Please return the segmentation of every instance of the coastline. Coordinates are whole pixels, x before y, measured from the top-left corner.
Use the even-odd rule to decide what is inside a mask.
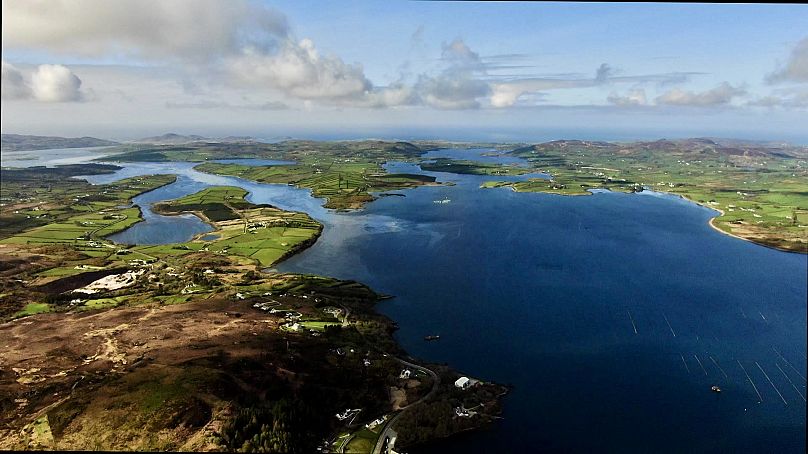
[[[804,250],[795,250],[787,249],[764,243],[740,236],[730,232],[723,230],[714,224],[714,221],[720,217],[726,215],[725,211],[715,207],[707,205],[691,199],[682,195],[665,191],[653,191],[676,196],[680,198],[694,204],[717,211],[719,214],[710,218],[707,223],[712,229],[725,235],[771,249],[783,252],[802,254],[808,254],[808,244],[806,244]]]
[[[423,370],[435,380],[432,388],[428,394],[398,410],[384,414],[393,416],[384,427],[374,447],[374,452],[379,450],[386,434],[390,432],[404,434],[400,431],[393,432],[402,415],[422,412],[425,406],[440,399],[445,399],[450,395],[454,380],[461,375],[449,366],[439,366],[443,374],[449,374],[454,378],[441,386],[441,380],[433,371],[434,365],[430,365],[410,356],[392,335],[397,327],[394,321],[390,320],[389,331],[389,338],[385,342],[393,346],[398,361],[407,366]],[[454,427],[458,422],[449,415],[445,415],[448,427],[447,432],[436,438],[426,440],[419,444],[429,443],[455,435],[459,433],[482,429],[487,426],[495,419],[499,417],[503,398],[508,392],[506,387],[495,383],[487,382],[482,388],[495,387],[502,389],[491,406],[490,414],[482,411],[479,416],[473,420],[461,421],[464,425]],[[310,238],[294,246],[273,262],[266,266],[257,265],[257,269],[264,273],[272,274],[271,268],[316,244],[324,230],[324,225],[319,221],[314,220],[318,226],[316,233]],[[193,210],[178,212],[172,212],[161,209],[162,204],[169,201],[150,203],[149,208],[156,214],[167,216],[175,216],[187,213],[193,214],[213,228],[213,232],[206,232],[195,235],[192,240],[197,240],[202,236],[214,233],[220,230],[217,225],[199,210]],[[377,311],[374,304],[368,311],[377,317],[388,318]],[[270,204],[261,204],[281,211],[306,214],[305,212],[283,210]],[[385,299],[393,298],[393,296],[379,295],[378,301]],[[428,183],[427,186],[437,186],[441,183]],[[374,194],[374,200],[379,199],[378,194]],[[364,206],[357,209],[364,209]]]
[[[693,204],[717,211],[719,214],[710,218],[707,223],[712,229],[725,235],[771,249],[783,252],[802,254],[808,254],[808,244],[805,244],[803,250],[797,250],[789,249],[761,242],[754,239],[748,238],[723,230],[713,222],[720,217],[726,214],[723,210],[691,199],[681,194],[665,191],[660,191],[653,189],[644,189],[647,191],[676,196]],[[506,185],[490,187],[480,186],[481,189],[496,189],[504,187],[510,187],[513,192],[530,193],[540,193],[573,197],[593,195],[591,192],[568,194],[558,192],[534,190],[529,190],[525,191],[517,189],[512,183]],[[592,188],[595,189],[602,189],[610,192],[623,193],[634,193],[631,191],[616,191],[606,188]]]

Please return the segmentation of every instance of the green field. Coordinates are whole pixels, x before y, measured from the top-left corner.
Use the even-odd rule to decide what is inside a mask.
[[[386,174],[379,164],[367,162],[316,162],[306,165],[258,167],[233,164],[208,163],[197,166],[196,170],[219,175],[228,175],[265,183],[291,184],[299,187],[311,189],[313,197],[326,198],[325,207],[339,209],[356,209],[375,199],[370,193],[400,189],[435,183],[435,178],[418,175]]]
[[[434,178],[421,175],[387,174],[382,165],[389,161],[414,161],[425,152],[424,148],[405,142],[360,141],[346,142],[288,141],[274,144],[211,144],[175,146],[123,146],[116,149],[120,153],[111,158],[120,162],[143,161],[184,161],[204,163],[195,168],[203,172],[234,176],[265,183],[289,184],[303,188],[311,189],[313,196],[326,199],[325,207],[337,209],[358,209],[374,199],[372,193],[413,187],[436,183]],[[294,162],[295,165],[257,166],[213,163],[208,161],[235,157],[244,158],[280,159]]]
[[[3,195],[0,200],[4,205],[0,211],[0,244],[69,244],[92,256],[106,256],[115,251],[104,247],[100,239],[125,229],[140,221],[139,208],[124,208],[134,196],[173,182],[176,178],[171,175],[158,175],[129,178],[105,185],[93,186],[83,180],[68,178],[72,176],[91,173],[93,166],[85,167],[71,167],[72,173],[62,172],[53,172],[49,169],[42,169],[38,172],[30,169],[2,169]]]
[[[49,304],[43,303],[29,303],[20,311],[15,314],[15,317],[22,317],[35,314],[42,313],[50,312],[51,308]]]
[[[509,165],[501,165],[462,160],[458,160],[446,158],[438,158],[431,162],[420,163],[419,166],[426,171],[447,172],[460,174],[483,175],[520,175],[534,171],[533,169],[524,167]]]
[[[197,239],[184,245],[189,250],[203,250],[219,254],[240,256],[249,258],[264,266],[269,266],[292,252],[316,239],[321,230],[321,225],[304,213],[283,211],[267,205],[254,205],[243,199],[248,193],[242,189],[233,187],[210,187],[191,195],[175,200],[155,205],[154,211],[165,214],[175,214],[185,212],[199,213],[216,227],[216,240],[207,241],[200,239],[210,234],[203,234]],[[176,245],[159,247],[139,248],[134,249],[140,252],[157,255],[183,253],[183,249],[176,249]]]
[[[612,144],[599,142],[559,141],[517,149],[511,153],[524,158],[537,170],[550,174],[552,179],[533,178],[518,182],[492,181],[483,183],[482,188],[508,187],[521,192],[542,192],[566,195],[589,195],[592,188],[624,192],[640,191],[644,188],[675,194],[722,212],[712,223],[718,229],[761,244],[789,251],[808,252],[808,153],[800,147],[785,150],[750,147],[741,149],[725,147],[710,141],[694,139],[689,141]]]

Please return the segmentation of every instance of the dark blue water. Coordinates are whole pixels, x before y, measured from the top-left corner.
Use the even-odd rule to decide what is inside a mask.
[[[505,403],[504,419],[485,431],[466,434],[411,452],[601,452],[804,452],[806,375],[806,256],[776,251],[718,233],[706,223],[716,212],[674,197],[655,193],[625,194],[604,192],[582,197],[516,193],[508,189],[479,189],[479,184],[491,177],[430,173],[456,185],[399,191],[406,196],[381,198],[357,214],[329,212],[305,190],[200,174],[184,163],[133,164],[117,174],[177,173],[179,182],[153,192],[152,198],[184,195],[210,184],[238,185],[251,192],[249,200],[307,212],[325,224],[324,234],[313,247],[282,263],[278,269],[356,279],[397,298],[381,303],[378,308],[399,324],[398,340],[415,357],[448,364],[472,376],[515,386]],[[391,164],[390,172],[419,172],[413,164]],[[426,334],[441,334],[440,342],[423,342]],[[711,393],[711,385],[720,385],[722,394]],[[466,152],[452,151],[453,157],[466,157]],[[427,159],[449,154],[432,152]]]
[[[406,198],[384,198],[368,206],[367,213],[348,215],[313,247],[278,266],[282,270],[314,273],[361,280],[380,292],[397,296],[378,308],[399,324],[398,341],[415,357],[448,364],[476,377],[515,385],[505,405],[505,419],[487,431],[468,434],[412,452],[530,452],[537,451],[704,452],[727,451],[766,452],[802,452],[805,439],[805,406],[806,334],[806,256],[775,251],[720,234],[706,224],[715,212],[674,197],[651,193],[634,194],[604,193],[581,197],[516,193],[507,189],[483,190],[477,188],[487,177],[435,174],[458,185],[405,191]],[[426,334],[441,334],[439,342],[423,342]],[[720,395],[709,391],[713,384],[724,389]],[[450,204],[433,204],[433,200],[449,198]],[[761,402],[746,373],[762,395]]]

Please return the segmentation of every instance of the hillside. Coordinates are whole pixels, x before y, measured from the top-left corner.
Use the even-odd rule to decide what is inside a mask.
[[[167,145],[177,145],[201,142],[220,143],[234,143],[255,142],[253,138],[246,136],[230,136],[219,138],[213,138],[197,135],[184,135],[173,133],[167,133],[162,135],[142,138],[132,142],[137,143]]]
[[[2,151],[12,152],[13,151],[27,151],[48,149],[67,148],[99,147],[117,145],[117,142],[91,137],[70,138],[51,136],[42,136],[11,134],[2,134]]]

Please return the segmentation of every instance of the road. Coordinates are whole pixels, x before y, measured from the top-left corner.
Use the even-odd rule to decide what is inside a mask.
[[[411,403],[400,409],[398,413],[385,424],[384,428],[377,439],[374,449],[370,452],[373,454],[382,454],[382,447],[385,445],[384,440],[391,435],[393,427],[397,421],[405,412],[409,408],[430,398],[437,392],[440,382],[439,376],[433,371],[424,367],[399,358],[396,358],[399,362],[408,367],[420,370],[431,376],[433,380],[433,385],[431,390],[424,396],[416,401]]]

